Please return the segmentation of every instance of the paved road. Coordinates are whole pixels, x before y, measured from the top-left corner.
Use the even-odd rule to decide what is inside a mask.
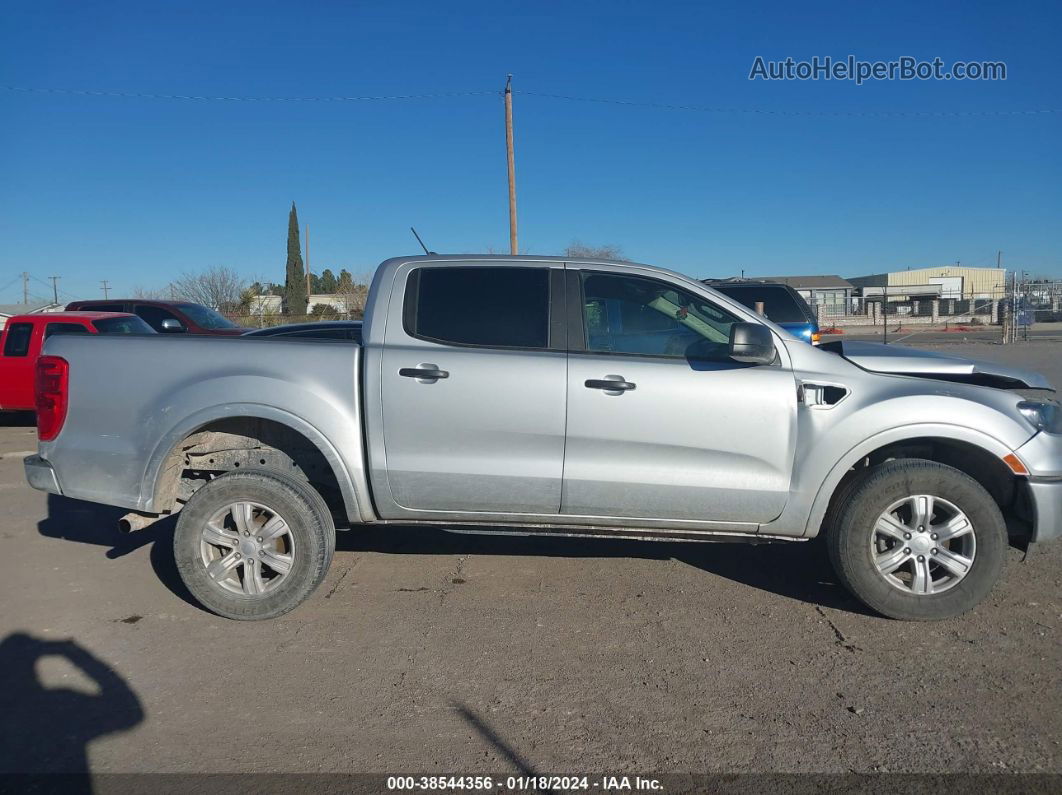
[[[33,447],[33,429],[10,422],[0,429],[0,530],[6,553],[0,560],[0,729],[0,770],[185,771],[325,771],[389,773],[618,772],[1062,771],[1062,642],[1062,545],[1048,546],[1023,563],[1014,551],[1002,584],[973,615],[937,624],[904,624],[869,615],[836,584],[818,544],[744,546],[485,538],[400,528],[342,533],[333,567],[319,592],[298,611],[274,622],[251,624],[220,620],[194,606],[175,575],[166,523],[127,538],[113,530],[120,511],[39,494],[22,484],[21,453]],[[975,351],[1053,367],[1052,378],[1062,381],[1062,358],[1054,345],[1007,349],[980,344]]]

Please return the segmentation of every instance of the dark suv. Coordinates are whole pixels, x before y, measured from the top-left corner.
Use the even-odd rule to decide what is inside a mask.
[[[109,299],[100,301],[87,300],[71,302],[65,309],[73,311],[128,312],[138,316],[159,333],[183,333],[213,335],[239,335],[247,331],[211,308],[189,302],[174,302],[134,299]]]
[[[703,280],[705,284],[755,311],[758,304],[762,304],[762,314],[769,319],[799,339],[814,345],[820,345],[820,330],[814,314],[804,299],[791,287],[784,283],[735,278],[723,280]]]

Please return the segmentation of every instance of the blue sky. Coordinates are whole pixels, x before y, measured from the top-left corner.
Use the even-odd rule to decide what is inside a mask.
[[[825,114],[1021,111],[1062,108],[1058,56],[1062,11],[1058,3],[750,3],[514,2],[506,3],[60,2],[6,3],[0,39],[0,85],[28,88],[255,97],[427,94],[500,90],[511,71],[516,91],[781,112],[709,114],[515,95],[521,250],[556,254],[573,240],[620,245],[630,258],[676,268],[692,275],[831,273],[846,275],[933,264],[992,265],[999,248],[1006,264],[1062,278],[1062,115],[873,116]],[[161,100],[0,91],[3,185],[0,195],[0,302],[20,300],[21,282],[5,286],[26,269],[36,296],[49,292],[38,279],[58,274],[66,296],[98,297],[101,278],[120,292],[163,284],[179,273],[221,263],[250,276],[283,280],[287,210],[293,199],[311,230],[312,266],[366,271],[388,256],[416,252],[410,224],[439,252],[507,251],[508,235],[501,95],[362,102],[238,102]],[[869,59],[1005,60],[1009,79],[998,82],[749,82],[752,60],[846,56]]]

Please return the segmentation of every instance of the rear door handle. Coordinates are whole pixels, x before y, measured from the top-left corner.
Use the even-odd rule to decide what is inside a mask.
[[[589,379],[585,381],[585,387],[589,388],[602,390],[608,392],[621,392],[634,390],[637,384],[624,380],[623,376],[606,376],[606,379]]]
[[[421,364],[416,367],[410,368],[402,368],[398,371],[400,376],[414,378],[420,381],[434,381],[440,379],[445,379],[449,377],[449,372],[438,368],[438,366],[433,364]]]

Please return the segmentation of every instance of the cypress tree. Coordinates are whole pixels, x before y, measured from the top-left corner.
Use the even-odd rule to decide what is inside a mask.
[[[299,227],[295,205],[293,201],[289,216],[286,275],[284,293],[283,308],[284,314],[293,314],[300,315],[307,313],[307,299],[305,274],[301,250]]]

